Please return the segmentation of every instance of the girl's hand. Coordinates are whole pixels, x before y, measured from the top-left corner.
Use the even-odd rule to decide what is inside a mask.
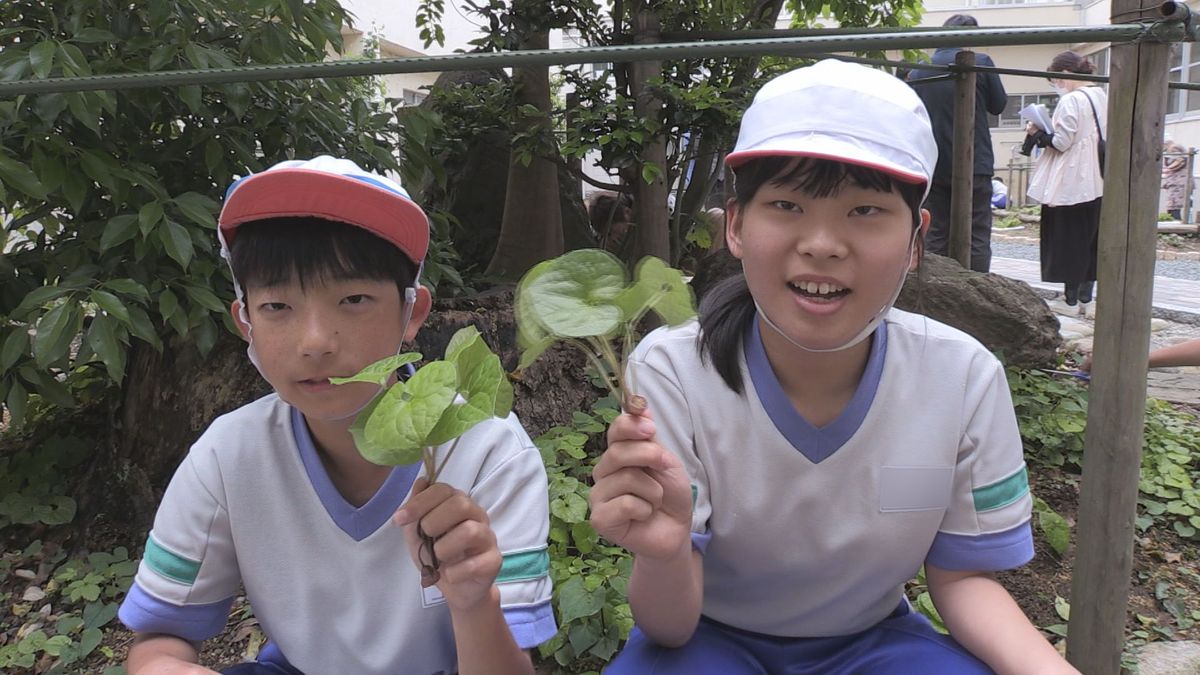
[[[493,600],[494,583],[501,566],[502,558],[486,512],[463,492],[443,483],[430,484],[424,476],[414,482],[412,495],[393,517],[394,522],[402,527],[414,563],[420,568],[431,561],[428,550],[422,551],[423,541],[418,532],[418,523],[423,533],[434,540],[433,551],[436,555],[440,577],[436,583],[452,610],[468,610]]]
[[[690,549],[692,499],[690,483],[679,458],[654,441],[654,424],[647,410],[643,415],[621,414],[608,429],[608,447],[593,471],[594,484],[590,493],[591,523],[599,535],[639,556],[666,559]]]

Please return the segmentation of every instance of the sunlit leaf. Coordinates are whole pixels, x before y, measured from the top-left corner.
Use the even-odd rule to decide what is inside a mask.
[[[353,376],[341,378],[336,377],[330,378],[330,382],[336,385],[358,382],[367,382],[384,385],[402,366],[422,360],[422,354],[414,352],[407,352],[379,360],[369,365]]]
[[[618,258],[607,252],[593,249],[585,249],[572,252],[549,261],[553,264],[529,283],[527,289],[529,301],[526,311],[532,314],[548,333],[563,337],[605,336],[614,332],[620,324],[622,313],[614,301],[626,286],[625,271]]]

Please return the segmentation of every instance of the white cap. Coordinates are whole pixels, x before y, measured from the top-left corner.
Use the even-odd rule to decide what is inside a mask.
[[[927,112],[920,98],[906,83],[883,71],[856,64],[829,59],[791,71],[768,81],[758,92],[743,116],[735,149],[725,159],[731,168],[758,157],[773,156],[802,156],[828,159],[878,169],[904,182],[925,184],[927,194],[937,159],[937,149]]]

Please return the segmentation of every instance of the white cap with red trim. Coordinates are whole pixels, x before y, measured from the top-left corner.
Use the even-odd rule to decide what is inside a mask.
[[[243,223],[277,217],[306,216],[342,222],[365,229],[396,246],[419,266],[423,260],[429,247],[429,224],[426,215],[399,183],[381,175],[366,171],[350,160],[323,155],[309,160],[282,161],[264,171],[241,178],[228,188],[219,219],[219,232],[223,250],[226,254],[236,234],[236,228]]]
[[[736,148],[725,159],[731,169],[753,158],[769,156],[800,156],[822,158],[878,169],[904,182],[925,184],[927,194],[937,158],[937,148],[926,109],[917,94],[907,84],[883,71],[856,64],[827,59],[810,66],[792,70],[769,81],[759,90],[742,118]]]

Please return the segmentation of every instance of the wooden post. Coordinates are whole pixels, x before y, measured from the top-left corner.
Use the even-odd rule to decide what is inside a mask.
[[[971,261],[972,206],[973,200],[975,123],[976,103],[976,73],[973,69],[956,71],[954,110],[952,183],[948,251],[950,257],[956,260],[965,268],[970,269]],[[955,66],[973,67],[976,61],[975,52],[963,49],[956,54]]]
[[[1163,125],[1166,106],[1169,44],[1154,42],[1112,44],[1107,134],[1107,159],[1100,229],[1098,306],[1079,512],[1078,544],[1073,575],[1067,653],[1070,663],[1087,675],[1118,675],[1123,644],[1133,552],[1134,527],[1143,435]],[[1112,0],[1111,15],[1121,22],[1139,14],[1138,0]]]

